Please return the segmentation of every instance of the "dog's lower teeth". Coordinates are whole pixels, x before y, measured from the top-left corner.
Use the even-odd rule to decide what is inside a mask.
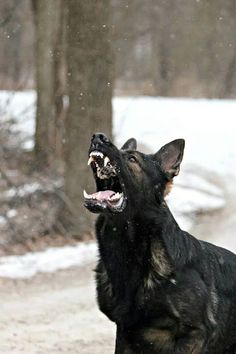
[[[117,193],[111,196],[108,201],[109,201],[113,208],[118,209],[122,206],[124,199],[123,193],[121,192],[122,193],[117,192]]]
[[[106,156],[104,159],[104,166],[105,168],[110,161],[110,159]]]
[[[113,195],[110,199],[112,201],[117,201],[121,198],[122,194],[118,192],[117,193]]]
[[[122,206],[123,201],[124,197],[123,199],[123,194],[121,193],[120,197],[117,201],[116,205],[115,203],[115,208],[118,209]]]

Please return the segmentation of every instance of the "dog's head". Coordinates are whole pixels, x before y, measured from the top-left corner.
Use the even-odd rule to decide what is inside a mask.
[[[183,157],[184,145],[184,139],[175,140],[165,145],[156,154],[144,154],[136,150],[136,140],[131,137],[119,150],[103,133],[97,133],[92,136],[91,145],[89,151],[89,158],[88,163],[92,168],[97,188],[97,192],[92,194],[88,194],[84,191],[85,205],[91,212],[100,213],[105,212],[114,214],[129,211],[133,213],[138,209],[147,207],[147,205],[160,203],[164,197],[167,190],[172,182],[173,177],[179,173],[180,165]]]

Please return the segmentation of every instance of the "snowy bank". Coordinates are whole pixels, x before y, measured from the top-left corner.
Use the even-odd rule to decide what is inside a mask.
[[[115,139],[120,145],[127,139],[132,136],[136,137],[138,142],[148,147],[150,151],[155,151],[168,141],[178,138],[184,138],[186,141],[186,147],[183,165],[195,164],[221,174],[235,174],[236,168],[236,100],[232,100],[175,98],[166,98],[141,96],[139,97],[115,97],[113,100],[113,111],[114,115],[113,122]],[[36,94],[32,91],[20,92],[0,91],[0,119],[14,118],[15,122],[14,129],[22,132],[23,136],[28,138],[26,148],[32,148],[35,125],[34,119]]]
[[[15,278],[29,278],[35,275],[40,272],[53,272],[75,266],[80,266],[88,264],[94,261],[96,257],[97,251],[97,247],[95,243],[80,243],[75,246],[67,246],[59,248],[49,248],[45,251],[32,253],[32,252],[26,254],[22,256],[10,256],[0,257],[0,277]]]
[[[74,266],[82,266],[96,261],[97,247],[95,243],[83,244],[80,243],[75,246],[67,246],[59,248],[49,248],[45,251],[41,252],[29,253],[22,256],[10,256],[0,257],[0,277],[15,278],[29,278],[41,272],[54,272],[61,269],[65,269]],[[172,191],[167,198],[167,202],[177,221],[182,229],[189,231],[193,225],[196,217],[199,212],[203,213],[222,208],[225,203],[223,192],[218,187],[202,178],[200,176],[196,177],[194,173],[186,171],[179,183],[174,186]],[[189,188],[185,187],[187,179]]]

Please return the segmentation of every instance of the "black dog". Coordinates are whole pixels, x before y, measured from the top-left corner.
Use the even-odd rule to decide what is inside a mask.
[[[89,159],[97,185],[97,192],[89,196],[85,191],[85,205],[92,212],[100,213],[96,226],[96,232],[99,246],[100,258],[96,271],[98,304],[102,312],[117,325],[116,354],[150,354],[154,353],[175,354],[231,354],[236,353],[236,256],[227,250],[199,240],[180,229],[165,202],[164,197],[172,182],[173,177],[178,174],[183,155],[184,139],[175,140],[164,146],[155,154],[147,155],[136,151],[136,140],[129,139],[119,151],[104,134],[98,133],[93,136],[89,153]]]

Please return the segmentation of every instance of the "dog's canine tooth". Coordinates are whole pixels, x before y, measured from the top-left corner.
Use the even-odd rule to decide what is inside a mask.
[[[94,160],[93,156],[90,155],[90,156],[88,160],[88,165],[90,165]]]
[[[85,199],[91,199],[92,197],[92,196],[88,194],[84,189],[83,191],[83,195]]]
[[[110,159],[106,156],[104,159],[104,167],[106,167],[106,166],[110,161]]]

